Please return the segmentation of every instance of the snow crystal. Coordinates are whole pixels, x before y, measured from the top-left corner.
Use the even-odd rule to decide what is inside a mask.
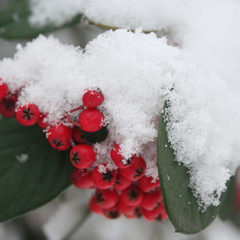
[[[16,158],[20,163],[25,163],[28,159],[28,155],[26,154],[19,154],[21,155],[17,155]]]

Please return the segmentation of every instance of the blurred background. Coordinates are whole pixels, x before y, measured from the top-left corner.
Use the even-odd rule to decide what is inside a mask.
[[[175,233],[174,229],[169,221],[150,223],[143,219],[137,220],[129,220],[123,217],[116,220],[108,220],[101,216],[91,214],[84,223],[80,221],[87,208],[88,201],[91,195],[91,191],[87,190],[80,190],[70,187],[65,193],[52,202],[24,216],[10,222],[0,224],[0,240],[62,240],[66,239],[73,240],[77,240],[81,239],[86,240],[128,240],[132,239],[143,240],[218,240],[224,240],[228,239],[235,240],[240,240],[240,228],[236,225],[237,221],[228,220],[224,222],[217,218],[212,225],[202,232],[198,234],[189,236]],[[81,25],[50,33],[59,38],[61,42],[83,47],[92,39],[104,31],[94,26],[86,25]],[[18,43],[24,44],[24,41],[7,41],[0,38],[0,60],[7,57],[13,57],[15,52],[15,48]],[[0,0],[0,10],[4,8],[11,0]],[[239,214],[237,208],[234,216],[239,218]]]

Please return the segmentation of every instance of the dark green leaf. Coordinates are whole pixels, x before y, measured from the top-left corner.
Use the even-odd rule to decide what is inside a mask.
[[[103,141],[107,138],[108,134],[108,130],[107,127],[103,127],[102,129],[96,132],[86,132],[82,130],[81,130],[83,133],[83,138],[86,139],[89,144],[93,144],[102,142]]]
[[[191,190],[189,187],[189,176],[186,167],[180,165],[175,161],[175,157],[173,149],[169,145],[166,128],[166,123],[164,120],[164,114],[162,114],[159,126],[158,147],[158,166],[160,179],[163,195],[165,206],[170,220],[174,226],[177,232],[187,234],[191,234],[199,232],[208,226],[215,218],[219,211],[219,207],[215,207],[211,206],[205,212],[199,211],[199,206],[196,199],[193,195]],[[166,103],[164,109],[166,109],[167,105]]]
[[[225,197],[220,207],[219,215],[220,217],[223,221],[229,219],[233,214],[234,209],[235,205],[237,188],[236,183],[236,178],[234,177],[232,177],[228,183],[228,188],[225,194]]]
[[[50,32],[76,24],[80,22],[83,16],[80,14],[74,17],[72,20],[67,22],[62,25],[57,27],[50,24],[43,27],[39,27],[33,26],[29,23],[28,19],[30,15],[30,11],[29,4],[27,0],[20,0],[22,1],[17,1],[12,4],[7,8],[0,11],[0,38],[13,39],[11,40],[18,39],[24,39],[36,37],[40,34],[46,33]]]
[[[0,220],[1,222],[9,220],[36,208],[48,202],[57,196],[70,185],[70,176],[72,169],[70,162],[68,159],[68,152],[59,152],[53,149],[49,144],[40,128],[36,126],[30,127],[21,126],[15,119],[6,119],[0,118],[0,174]],[[18,161],[22,154],[26,154],[29,158],[24,162]]]

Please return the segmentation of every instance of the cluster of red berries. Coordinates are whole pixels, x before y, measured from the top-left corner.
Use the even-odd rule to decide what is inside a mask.
[[[104,96],[100,90],[90,89],[85,92],[82,98],[83,105],[70,111],[65,118],[75,126],[72,128],[61,123],[52,127],[47,121],[48,114],[40,112],[38,106],[32,103],[16,108],[16,103],[18,99],[17,94],[10,94],[8,87],[0,78],[0,113],[6,117],[16,117],[20,123],[26,126],[31,126],[38,123],[41,128],[46,129],[47,134],[47,138],[52,147],[61,151],[66,150],[73,146],[70,152],[70,159],[75,168],[72,177],[72,182],[77,188],[84,189],[96,189],[94,196],[91,199],[89,204],[92,211],[98,214],[104,214],[107,218],[114,219],[120,217],[122,213],[128,218],[135,218],[143,216],[149,221],[162,220],[168,218],[167,214],[164,207],[159,180],[154,181],[153,178],[145,176],[146,168],[146,164],[143,158],[135,155],[129,159],[124,159],[121,153],[121,149],[119,144],[115,144],[110,153],[111,158],[119,170],[110,169],[106,164],[98,165],[93,169],[89,169],[97,159],[97,155],[94,149],[84,138],[84,133],[92,133],[99,132],[104,126],[104,116],[98,108],[104,101]],[[71,119],[69,115],[77,110],[82,110],[78,117],[77,121]]]

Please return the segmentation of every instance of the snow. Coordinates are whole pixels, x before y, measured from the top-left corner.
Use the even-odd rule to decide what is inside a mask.
[[[28,155],[26,154],[19,154],[21,155],[17,155],[16,158],[20,163],[25,163],[28,159]]]
[[[41,1],[31,0],[33,14],[29,20],[34,24],[43,25],[49,22],[59,25],[82,11],[91,21],[106,25],[131,29],[140,28],[146,31],[157,30],[165,32],[166,38],[157,39],[155,34],[144,34],[138,29],[135,34],[124,30],[106,32],[93,41],[83,50],[61,44],[56,39],[40,37],[25,48],[18,46],[18,52],[14,60],[6,59],[0,64],[0,72],[12,91],[22,88],[19,104],[23,104],[29,101],[37,104],[42,112],[49,112],[49,122],[54,124],[62,119],[67,111],[80,105],[82,94],[87,87],[100,87],[107,99],[101,107],[111,133],[105,142],[95,146],[98,153],[97,164],[110,163],[109,153],[113,142],[122,143],[122,151],[127,158],[135,153],[143,155],[147,163],[147,175],[157,178],[155,150],[157,131],[157,122],[165,99],[170,99],[168,131],[169,139],[176,154],[176,160],[188,167],[190,175],[190,184],[201,206],[218,205],[220,194],[226,190],[226,182],[235,172],[240,163],[240,120],[240,98],[239,94],[240,86],[239,78],[240,74],[240,28],[240,3],[235,0],[190,1],[136,0],[123,1],[117,0],[79,1],[75,0],[65,1],[55,0]],[[178,43],[181,49],[167,45],[166,41]],[[175,88],[170,92],[171,87]]]

